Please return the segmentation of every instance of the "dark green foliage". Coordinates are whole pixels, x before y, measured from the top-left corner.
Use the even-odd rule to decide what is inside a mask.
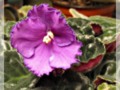
[[[68,18],[68,20],[67,20],[69,25],[75,30],[77,37],[78,40],[82,41],[83,45],[82,50],[83,53],[81,57],[80,56],[80,61],[85,62],[87,62],[92,59],[98,57],[96,56],[103,54],[104,56],[105,52],[105,47],[101,40],[100,39],[95,37],[95,35],[94,37],[95,33],[92,28],[91,23],[91,21],[89,20],[84,19],[80,18]]]
[[[68,23],[73,29],[76,32],[77,40],[81,41],[83,44],[82,50],[83,54],[81,57],[77,57],[80,59],[80,63],[88,63],[91,59],[95,59],[97,56],[102,55],[104,56],[102,60],[98,63],[97,62],[95,67],[89,68],[89,72],[83,73],[77,72],[70,70],[66,70],[64,74],[60,76],[56,76],[52,73],[48,76],[44,76],[40,78],[35,76],[26,69],[23,63],[23,61],[21,57],[17,52],[17,51],[12,48],[10,42],[10,33],[12,26],[16,23],[13,21],[9,21],[5,23],[4,38],[4,42],[0,43],[0,47],[4,47],[4,52],[1,52],[0,51],[0,56],[4,53],[5,63],[5,69],[4,74],[5,78],[5,90],[96,90],[105,90],[106,88],[110,88],[107,90],[115,90],[116,78],[116,62],[115,51],[111,52],[113,53],[106,52],[105,44],[108,44],[115,41],[116,31],[116,26],[115,19],[108,18],[99,16],[95,16],[87,19],[77,18],[68,18],[67,21]],[[102,31],[103,32],[96,36],[96,34],[95,30],[93,30],[92,24],[96,24],[100,26]],[[30,0],[29,3],[33,3],[34,2]],[[120,69],[118,68],[119,71],[117,71],[119,76],[119,73]],[[0,70],[0,75],[3,74]],[[97,80],[99,84],[96,83]],[[119,84],[119,80],[117,83]],[[15,18],[11,19],[14,20],[14,19]]]

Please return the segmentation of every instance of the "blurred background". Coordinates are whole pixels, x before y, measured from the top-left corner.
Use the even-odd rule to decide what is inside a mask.
[[[70,17],[71,17],[71,15],[69,11],[70,8],[74,8],[75,9],[79,12],[87,16],[101,15],[103,16],[114,17],[115,19],[116,9],[116,0],[5,0],[5,21],[7,21],[12,20],[17,21],[26,16],[27,12],[31,9],[33,5],[38,5],[42,3],[48,3],[52,6],[62,11],[65,16]]]

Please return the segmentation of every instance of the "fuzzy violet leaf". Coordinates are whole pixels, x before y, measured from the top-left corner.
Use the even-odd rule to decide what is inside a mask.
[[[28,72],[27,69],[26,70],[22,62],[22,59],[19,55],[15,50],[7,50],[4,52],[5,56],[5,60],[4,64],[5,62],[4,67],[5,67],[4,71],[5,83],[4,85],[6,86],[4,86],[6,90],[20,90],[22,88],[27,87],[28,89],[28,87],[32,82],[35,78],[35,77]]]
[[[115,43],[116,37],[116,21],[117,21],[118,25],[120,25],[120,20],[117,20],[116,19],[107,17],[99,16],[92,16],[88,18],[82,18],[84,17],[78,18],[74,18],[68,19],[68,22],[73,29],[78,31],[76,32],[77,34],[79,30],[79,33],[85,34],[90,34],[90,32],[92,32],[91,34],[93,33],[95,37],[100,38],[102,42],[106,45],[107,51],[107,52],[111,52],[115,50],[115,45],[116,47]],[[82,30],[82,28],[83,24],[85,25],[84,26],[84,27],[88,27],[88,26],[92,28],[92,30],[88,29],[90,30],[86,29],[88,30],[87,33],[83,33],[86,31],[84,30]],[[77,14],[78,12],[74,10]],[[83,23],[82,25],[80,22],[81,22]],[[87,22],[84,24],[83,22]],[[114,49],[111,49],[112,47]],[[81,19],[82,21],[80,21]],[[109,48],[110,46],[111,48]]]
[[[15,21],[8,21],[5,23],[4,30],[4,38],[5,40],[9,40],[10,36],[10,32],[12,27],[15,23]]]
[[[109,75],[103,76],[99,76],[101,75],[97,76],[97,77],[94,82],[95,87],[98,88],[100,84],[101,85],[103,83],[105,83],[110,84],[115,86],[116,84],[116,80],[110,76]]]
[[[96,69],[97,70],[93,70],[95,71],[94,74],[94,76],[97,78],[94,80],[94,84],[97,89],[100,85],[101,88],[102,83],[106,83],[112,85],[114,85],[115,87],[116,83],[118,83],[120,86],[120,82],[117,82],[116,81],[116,63],[115,59],[116,61],[115,55],[116,54],[113,53],[109,54],[105,55],[105,56],[102,62]]]
[[[87,62],[91,59],[93,59],[97,57],[99,55],[104,55],[105,53],[105,46],[100,39],[96,38],[95,35],[95,31],[94,33],[93,29],[91,25],[91,22],[88,20],[80,18],[68,18],[68,20],[67,20],[69,25],[75,30],[77,37],[78,40],[82,41],[83,45],[82,49],[83,53],[83,54],[80,58],[81,61],[83,62]]]
[[[4,40],[4,50],[13,50],[13,49],[10,43],[9,42],[9,41]]]
[[[105,51],[105,46],[100,39],[95,37],[95,33],[92,28],[90,21],[85,19],[77,18],[68,18],[68,22],[71,27],[75,30],[76,34],[78,40],[82,41],[83,45],[82,49],[81,47],[83,54],[82,52],[82,56],[79,57],[81,63],[79,64],[81,65],[77,65],[73,66],[73,69],[80,72],[84,72],[89,71],[96,67],[102,60],[106,50]]]
[[[83,15],[76,10],[74,9],[70,9],[70,13],[74,16],[73,17],[75,16],[76,17],[75,20],[79,21],[79,19],[86,21],[89,21],[89,25],[90,23],[92,27],[95,35],[96,36],[101,39],[104,43],[104,44],[108,44],[113,42],[117,39],[115,38],[116,34],[116,21],[118,26],[120,25],[120,20],[117,20],[113,18],[102,16],[95,16],[87,17],[84,15]],[[78,23],[76,26],[78,27]],[[81,26],[83,25],[79,25],[79,27]],[[75,22],[70,22],[73,23]],[[98,36],[101,35],[100,37]],[[73,19],[72,21],[74,21]],[[70,25],[72,25],[71,23]]]
[[[33,8],[32,7],[31,5],[27,5],[29,6],[25,6],[21,7],[18,11],[19,13],[19,17],[23,18],[26,17],[29,10]]]
[[[92,28],[90,24],[90,20],[79,18],[68,18],[67,21],[69,25],[73,28],[76,33],[77,36],[79,36],[79,34],[83,34],[83,35],[87,34],[90,35],[94,35],[94,31],[93,33]]]
[[[109,84],[105,83],[102,83],[102,84],[98,86],[97,90],[116,90],[116,85]]]
[[[92,16],[88,18],[90,19],[89,20],[93,22],[101,25],[104,31],[105,28],[109,28],[117,26],[116,25],[116,19],[102,16]]]
[[[82,49],[83,53],[83,54],[84,55],[80,56],[80,60],[82,62],[78,65],[77,63],[76,67],[72,67],[76,70],[82,72],[90,71],[91,70],[95,67],[101,62],[103,58],[105,53],[107,52],[111,53],[109,52],[114,52],[116,47],[115,36],[116,38],[116,20],[114,19],[101,16],[93,16],[87,19],[81,18],[68,18],[68,24],[75,30],[77,37],[78,40],[82,41],[83,45]],[[91,48],[87,48],[89,47],[91,46]],[[97,43],[96,41],[97,39]],[[98,44],[99,42],[99,46]],[[102,58],[99,58],[100,57]]]
[[[13,78],[17,77],[16,78],[22,75],[28,74],[27,73],[27,71],[22,64],[21,58],[17,53],[16,51],[12,50],[8,50],[4,52],[5,56],[5,81],[8,81],[11,77],[15,77]],[[14,71],[14,73],[10,72],[13,71]]]
[[[91,59],[97,58],[95,57],[97,56],[106,54],[105,53],[105,47],[103,43],[102,44],[101,40],[98,39],[93,37],[94,36],[89,36],[85,35],[85,36],[81,38],[82,37],[78,37],[80,41],[81,40],[83,43],[83,47],[82,48],[83,54],[84,55],[80,56],[80,60],[85,63],[86,63]]]
[[[116,39],[116,19],[111,18],[107,17],[97,16],[92,16],[88,19],[93,23],[94,23],[93,27],[92,25],[94,31],[94,27],[95,29],[97,28],[98,29],[99,29],[99,31],[100,32],[101,30],[102,33],[97,37],[101,39],[104,44],[108,44],[114,42]],[[118,21],[118,24],[120,24],[120,21]],[[95,23],[97,26],[96,28],[95,27]],[[99,28],[101,28],[100,30]]]
[[[79,65],[74,65],[72,69],[79,72],[88,72],[95,68],[96,67],[100,64],[103,58],[103,55],[100,55],[96,57],[96,58],[88,60],[90,61],[86,63],[81,62]]]
[[[112,76],[110,77],[115,79],[116,77],[116,60],[115,62],[116,58],[115,53],[110,53],[112,54],[109,53],[105,55],[102,61],[98,67],[94,70],[94,75],[92,76],[96,77],[98,75],[103,75],[101,76],[107,75]]]
[[[104,44],[109,44],[115,41],[116,39],[116,27],[111,28],[105,29],[105,32],[104,30],[103,35],[102,33],[99,37],[102,41]]]

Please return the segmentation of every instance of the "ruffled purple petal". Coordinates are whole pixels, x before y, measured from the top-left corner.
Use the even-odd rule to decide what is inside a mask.
[[[47,13],[48,15],[46,17],[46,21],[49,21],[45,24],[47,24],[49,30],[50,30],[54,33],[55,37],[54,41],[55,41],[58,46],[65,46],[70,45],[74,40],[75,42],[75,35],[72,29],[67,23],[64,17],[62,17],[62,15],[60,11],[56,10],[53,9],[53,10],[48,11]]]
[[[40,21],[43,21],[46,25],[47,23],[49,27],[49,24],[54,24],[50,22],[54,22],[55,20],[55,23],[58,17],[58,14],[55,14],[59,11],[56,9],[51,7],[50,8],[48,4],[42,4],[38,6],[33,6],[33,9],[29,11],[27,16],[30,18],[38,18],[42,20]],[[61,15],[61,14],[60,13],[60,15]]]
[[[34,5],[36,6],[32,6],[34,7],[29,11],[27,16],[31,18],[35,18],[38,17],[36,18],[40,17],[38,18],[43,19],[46,17],[44,16],[48,10],[49,5],[47,4],[42,4],[38,6]]]
[[[24,58],[24,62],[26,66],[27,67],[28,67],[30,71],[31,71],[38,76],[40,76],[45,75],[43,74],[49,75],[49,73],[54,69],[50,67],[49,63],[49,59],[51,55],[50,50],[51,52],[51,45],[47,44],[49,45],[42,43],[44,44],[42,44],[38,47],[37,47],[35,51],[35,55],[33,57],[29,58]]]
[[[66,46],[71,44],[76,40],[75,35],[72,29],[73,28],[70,28],[67,24],[63,24],[63,25],[60,26],[59,24],[59,26],[54,28],[53,31],[55,34],[55,38],[54,39],[55,43],[59,46]]]
[[[71,63],[72,64],[77,62],[76,55],[82,55],[82,51],[81,53],[80,49],[82,45],[82,43],[78,42],[80,43],[77,42],[75,42],[69,46],[65,47],[60,47],[54,44],[52,54],[50,58],[50,63],[51,67],[56,68],[60,68],[67,69],[71,67]]]
[[[38,6],[34,6],[32,10],[29,11],[28,16],[28,17],[33,18],[40,18],[41,21],[47,26],[47,30],[50,30],[54,33],[55,37],[55,41],[58,45],[59,46],[63,46],[70,45],[75,39],[75,35],[73,31],[67,23],[64,17],[62,17],[62,15],[60,11],[54,8],[48,6],[50,5],[47,4],[42,4]]]
[[[12,29],[11,34],[11,43],[13,47],[17,49],[19,53],[20,53],[25,57],[29,58],[30,57],[34,54],[34,50],[36,46],[37,47],[41,42],[42,44],[42,40],[43,38],[46,34],[46,28],[44,24],[39,21],[41,20],[37,19],[32,19],[28,18],[24,20],[23,20],[15,25]]]

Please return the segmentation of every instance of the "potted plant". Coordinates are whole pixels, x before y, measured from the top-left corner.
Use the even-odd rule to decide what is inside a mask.
[[[108,1],[100,0],[52,0],[53,6],[56,8],[60,9],[65,15],[69,17],[70,16],[72,15],[69,13],[69,8],[74,8],[79,12],[85,15],[90,16],[96,15],[109,16],[111,17],[112,16],[115,9],[115,0],[106,0]]]

